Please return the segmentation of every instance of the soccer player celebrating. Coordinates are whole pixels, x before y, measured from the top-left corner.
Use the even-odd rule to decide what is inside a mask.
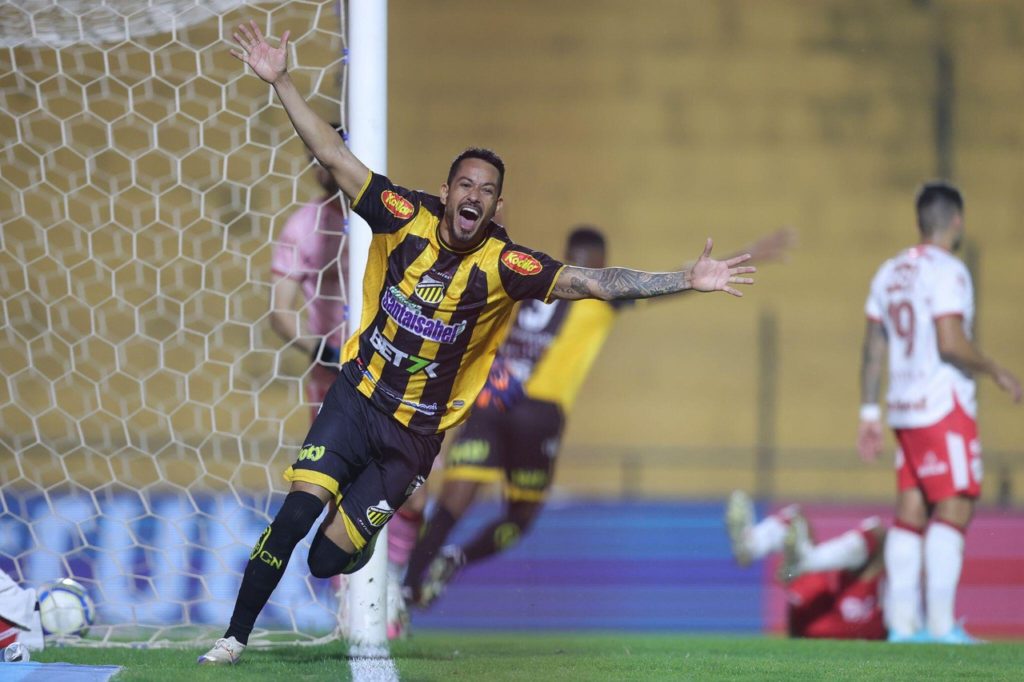
[[[877,517],[867,518],[857,527],[821,543],[814,543],[810,525],[798,505],[790,505],[756,523],[753,502],[745,492],[735,491],[730,495],[726,509],[726,522],[735,559],[742,567],[775,553],[783,553],[783,562],[779,572],[786,593],[788,633],[791,637],[843,639],[884,639],[886,635],[880,590],[884,570],[882,548],[886,534],[885,527]]]
[[[980,491],[982,464],[976,424],[975,374],[987,374],[1018,403],[1022,390],[1015,376],[981,353],[971,339],[974,310],[972,279],[968,270],[954,255],[964,234],[963,200],[959,191],[949,183],[935,182],[924,185],[915,199],[920,242],[884,263],[875,275],[866,304],[867,321],[861,369],[861,405],[858,447],[861,457],[872,462],[882,449],[879,397],[883,358],[888,350],[889,373],[887,414],[900,448],[897,454],[898,496],[895,521],[885,543],[890,641],[931,641],[968,644],[974,641],[954,619],[954,601],[963,561],[964,535]],[[922,566],[926,577],[925,594],[926,629],[922,629],[920,596]]]
[[[445,458],[444,482],[436,508],[411,557],[405,578],[406,595],[415,604],[426,606],[435,600],[460,568],[502,552],[518,542],[539,515],[551,485],[565,421],[581,385],[597,357],[622,305],[597,300],[557,301],[529,301],[522,304],[492,366],[488,381],[479,395],[474,409]],[[442,546],[454,526],[469,508],[483,485],[503,481],[505,504],[502,514],[462,547]],[[579,226],[567,237],[565,263],[586,268],[602,268],[606,261],[606,242],[600,231],[590,226]],[[780,229],[755,242],[742,252],[749,253],[751,262],[776,260],[784,256],[796,237],[792,229]]]
[[[468,149],[455,158],[437,196],[404,188],[365,167],[299,94],[287,71],[287,31],[274,49],[252,21],[232,34],[241,49],[231,52],[272,86],[301,138],[373,230],[365,277],[362,319],[342,350],[341,376],[333,383],[294,463],[284,475],[292,484],[280,509],[251,552],[228,629],[199,663],[235,663],[242,654],[256,619],[281,578],[296,545],[312,527],[329,501],[336,502],[314,536],[307,560],[312,574],[323,578],[356,571],[369,560],[379,530],[427,477],[446,430],[464,421],[485,381],[498,345],[510,321],[516,301],[596,298],[607,300],[644,298],[690,290],[742,294],[732,285],[752,283],[746,255],[720,262],[711,258],[711,239],[694,265],[677,272],[654,273],[618,268],[567,267],[550,256],[513,243],[503,228],[491,220],[500,204],[505,163],[490,150]]]

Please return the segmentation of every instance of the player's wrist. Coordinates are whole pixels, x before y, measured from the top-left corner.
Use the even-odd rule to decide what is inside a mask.
[[[340,348],[331,344],[325,337],[317,340],[310,355],[311,355],[311,363],[340,364]]]
[[[872,404],[862,404],[859,409],[860,421],[871,421],[876,422],[881,420],[881,407],[876,403]]]

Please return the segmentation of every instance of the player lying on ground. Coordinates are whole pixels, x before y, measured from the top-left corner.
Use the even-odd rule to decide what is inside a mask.
[[[342,372],[329,391],[294,464],[285,473],[292,485],[280,509],[251,552],[228,629],[199,663],[236,663],[260,613],[279,582],[296,545],[310,531],[328,502],[335,501],[312,541],[307,561],[314,576],[326,578],[360,569],[370,558],[379,529],[426,479],[446,430],[463,422],[485,382],[498,345],[508,327],[516,301],[596,298],[604,300],[647,298],[689,290],[721,291],[740,296],[734,285],[752,283],[746,255],[724,261],[710,259],[711,239],[693,266],[676,272],[654,273],[618,268],[595,269],[566,266],[545,254],[517,244],[492,219],[501,202],[504,162],[489,150],[469,149],[454,159],[438,195],[408,190],[369,170],[343,143],[333,128],[315,114],[297,90],[287,71],[287,31],[278,47],[271,47],[253,21],[233,33],[240,50],[231,52],[273,88],[302,140],[373,230],[364,281],[364,297],[359,327],[342,348]]]
[[[592,300],[570,302],[559,299],[548,304],[537,300],[522,303],[471,414],[445,458],[444,483],[434,512],[412,555],[404,580],[406,598],[420,606],[430,605],[462,566],[486,559],[515,545],[528,531],[542,509],[552,483],[566,418],[623,305]],[[501,515],[486,526],[464,546],[442,546],[456,524],[468,510],[485,484],[503,483],[504,507]],[[607,248],[603,233],[591,226],[579,226],[570,233],[566,242],[565,263],[581,267],[600,268],[606,264]],[[762,238],[739,252],[751,254],[750,262],[782,259],[796,238],[793,229],[780,229]]]
[[[886,531],[878,517],[867,518],[856,528],[821,543],[814,543],[810,525],[798,506],[791,504],[757,523],[752,500],[740,490],[730,496],[726,510],[726,522],[734,556],[739,564],[744,566],[773,554],[783,553],[783,562],[778,576],[786,592],[788,632],[793,637],[848,639],[886,639],[886,632],[883,616],[880,586],[884,572],[883,548]]]
[[[0,650],[16,641],[25,644],[30,650],[37,651],[44,649],[44,640],[37,597],[35,589],[21,587],[5,572],[0,569]]]

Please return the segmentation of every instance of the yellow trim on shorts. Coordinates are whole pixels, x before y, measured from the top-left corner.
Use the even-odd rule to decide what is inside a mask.
[[[443,480],[459,480],[483,483],[494,483],[499,482],[504,479],[504,474],[503,470],[497,468],[466,465],[449,467],[444,470]]]
[[[505,497],[509,500],[519,502],[530,502],[539,503],[545,501],[547,490],[536,490],[517,487],[510,484],[505,487]]]
[[[339,502],[338,511],[344,523],[347,535],[357,551],[361,551],[366,545],[367,541],[361,534],[357,527],[341,507]]]
[[[339,482],[333,478],[320,472],[304,469],[296,469],[291,465],[283,472],[283,477],[286,481],[293,482],[303,482],[317,485],[329,491],[335,498],[339,506],[342,498]]]

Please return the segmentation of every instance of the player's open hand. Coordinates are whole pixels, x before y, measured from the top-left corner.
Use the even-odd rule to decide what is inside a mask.
[[[254,20],[250,20],[248,26],[241,23],[233,33],[234,40],[240,46],[241,50],[232,50],[231,54],[249,66],[262,79],[268,83],[273,84],[287,69],[287,47],[290,31],[284,31],[278,48],[271,47]]]
[[[759,263],[784,262],[788,259],[789,252],[797,245],[797,230],[791,226],[784,226],[760,238],[742,251],[750,254],[750,261]]]
[[[858,452],[862,460],[866,462],[874,462],[882,451],[883,443],[883,431],[881,422],[878,420],[862,420],[859,425],[857,443]]]
[[[741,292],[730,285],[735,284],[750,285],[754,282],[752,278],[740,276],[756,272],[756,268],[752,266],[739,266],[750,259],[750,254],[743,254],[724,261],[713,260],[710,256],[713,245],[712,239],[708,237],[703,253],[689,271],[690,284],[692,289],[703,292],[722,291],[738,297],[743,296]]]
[[[1021,402],[1022,396],[1022,388],[1017,378],[1009,371],[1001,367],[997,367],[993,375],[993,377],[999,387],[1010,394],[1012,400],[1016,403]]]

